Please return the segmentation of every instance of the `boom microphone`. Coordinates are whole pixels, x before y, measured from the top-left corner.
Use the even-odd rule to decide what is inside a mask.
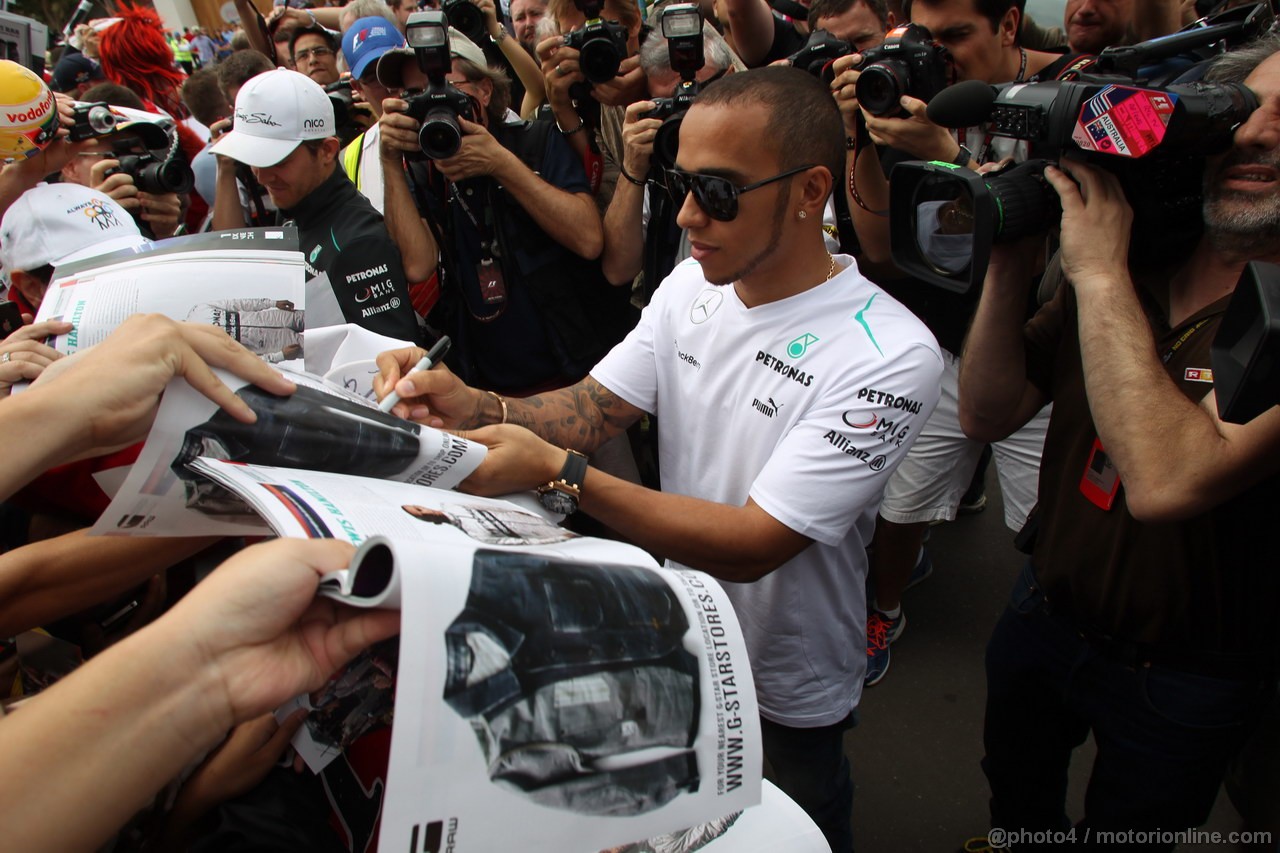
[[[927,106],[926,115],[934,124],[948,128],[966,128],[981,124],[989,118],[998,93],[996,88],[980,80],[968,80],[948,87],[934,96]]]

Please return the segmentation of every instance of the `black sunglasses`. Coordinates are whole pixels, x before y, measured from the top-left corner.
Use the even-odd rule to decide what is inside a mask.
[[[728,178],[698,173],[691,173],[675,168],[666,168],[665,173],[667,190],[676,205],[680,207],[691,190],[698,205],[707,215],[716,220],[725,222],[732,221],[738,214],[738,198],[742,194],[795,175],[815,167],[811,164],[792,169],[763,180],[743,186],[735,186]]]

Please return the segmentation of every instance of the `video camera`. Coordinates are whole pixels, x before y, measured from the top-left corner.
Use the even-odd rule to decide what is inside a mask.
[[[574,0],[575,7],[587,18],[585,26],[564,36],[564,45],[580,52],[579,65],[587,81],[593,84],[604,83],[616,78],[622,60],[626,57],[629,35],[625,27],[616,22],[603,20],[601,16],[604,0]]]
[[[1074,81],[1060,80],[993,87],[976,80],[951,86],[932,100],[927,114],[937,125],[959,128],[983,124],[990,135],[1026,140],[1033,158],[1019,165],[984,175],[947,163],[899,163],[890,174],[890,244],[895,264],[914,276],[962,294],[976,288],[984,278],[992,245],[1047,230],[1060,216],[1058,196],[1043,176],[1044,167],[1070,152],[1117,175],[1135,212],[1133,261],[1143,265],[1167,260],[1173,246],[1193,242],[1201,226],[1203,158],[1229,148],[1235,128],[1258,107],[1257,97],[1243,85],[1194,82],[1159,86],[1140,86],[1132,78],[1087,74]],[[1161,38],[1125,49],[1125,67],[1136,68],[1167,55]]]
[[[412,13],[406,24],[407,44],[414,50],[419,67],[429,79],[426,91],[408,98],[406,114],[420,122],[419,146],[423,155],[430,159],[446,159],[456,154],[460,148],[463,134],[459,120],[477,121],[477,106],[471,98],[448,82],[445,77],[452,67],[447,21],[444,13],[435,9]]]
[[[670,63],[673,70],[680,74],[681,80],[671,97],[654,99],[655,107],[642,117],[664,120],[654,139],[655,165],[661,168],[674,166],[678,150],[679,128],[700,87],[695,77],[705,64],[701,14],[697,4],[686,3],[668,6],[662,11],[661,26],[663,36],[667,41]]]
[[[908,115],[900,106],[900,98],[906,95],[928,102],[952,81],[954,75],[950,52],[934,41],[928,29],[916,24],[908,24],[891,30],[881,45],[863,52],[859,78],[855,87],[859,103],[872,115],[882,117],[904,117]],[[851,44],[824,30],[814,30],[801,49],[788,58],[792,66],[808,72],[829,85],[834,78],[833,64],[836,59],[858,52]]]

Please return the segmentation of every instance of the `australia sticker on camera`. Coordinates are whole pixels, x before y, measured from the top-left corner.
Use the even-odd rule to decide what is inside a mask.
[[[1177,95],[1160,91],[1110,85],[1105,87],[1083,104],[1071,139],[1080,149],[1134,158],[1143,156],[1161,143],[1177,102]]]

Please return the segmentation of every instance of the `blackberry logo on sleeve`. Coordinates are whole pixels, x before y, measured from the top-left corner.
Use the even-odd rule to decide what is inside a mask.
[[[723,302],[723,294],[717,289],[708,289],[700,292],[695,298],[690,308],[690,321],[695,324],[702,324],[715,314]]]
[[[786,362],[762,350],[757,352],[755,362],[760,364],[806,387],[811,385],[814,375]]]
[[[680,349],[680,345],[678,341],[673,339],[673,344],[678,359],[690,365],[700,371],[701,367],[701,363],[696,357],[689,353],[685,352]]]
[[[808,348],[819,340],[816,336],[806,332],[797,337],[788,343],[786,350],[789,357],[793,359],[798,359],[804,356]]]

